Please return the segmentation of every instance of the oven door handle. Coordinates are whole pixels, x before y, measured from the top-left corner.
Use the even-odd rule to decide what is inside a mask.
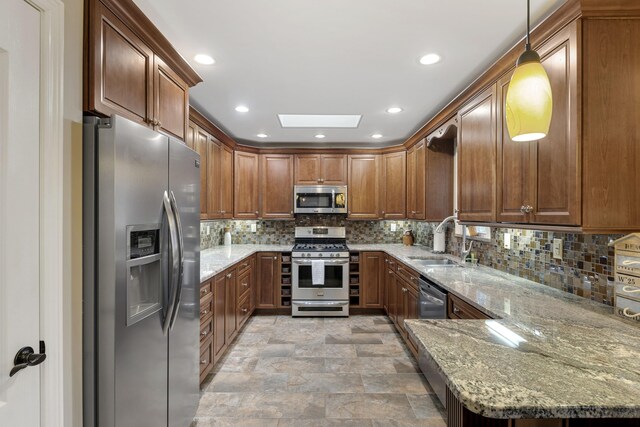
[[[343,306],[348,304],[348,301],[294,301],[293,304],[296,305],[317,306],[336,306],[340,305]]]
[[[321,259],[328,265],[342,265],[347,264],[350,262],[347,260],[340,261],[336,260],[327,260]],[[303,260],[292,259],[294,264],[303,265],[311,265],[313,261],[309,260],[301,261]]]

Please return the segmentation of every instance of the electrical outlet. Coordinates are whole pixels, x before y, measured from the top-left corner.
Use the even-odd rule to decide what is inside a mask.
[[[510,233],[504,233],[504,248],[506,249],[510,249],[511,247],[511,238]]]
[[[206,234],[209,235],[210,233],[211,228],[210,225],[207,225],[206,230]]]
[[[252,233],[256,233],[257,231],[257,225],[256,223],[252,223],[250,227]]]
[[[562,260],[563,258],[563,240],[561,239],[554,239],[553,242],[553,258],[556,259]]]
[[[397,224],[395,223],[391,223],[390,228],[391,232],[395,232],[397,229]]]

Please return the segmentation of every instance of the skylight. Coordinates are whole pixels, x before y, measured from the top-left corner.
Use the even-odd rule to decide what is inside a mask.
[[[299,114],[278,114],[278,117],[283,128],[358,128],[362,115],[321,115]]]

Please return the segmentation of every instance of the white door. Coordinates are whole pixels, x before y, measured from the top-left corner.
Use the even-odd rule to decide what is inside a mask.
[[[40,366],[24,368],[10,378],[10,372],[14,365],[14,357],[21,348],[30,346],[39,354],[40,224],[40,129],[40,12],[23,0],[0,0],[0,426],[38,426],[40,422]]]

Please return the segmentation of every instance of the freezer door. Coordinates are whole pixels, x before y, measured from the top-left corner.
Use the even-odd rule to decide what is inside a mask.
[[[200,311],[199,302],[200,266],[200,156],[177,140],[169,140],[169,188],[174,198],[181,231],[180,235],[183,251],[183,273],[178,304],[169,333],[169,427],[188,427],[194,419],[199,400],[199,354]]]
[[[165,237],[166,219],[163,213],[163,194],[168,188],[168,138],[121,117],[112,117],[110,125],[98,125],[94,139],[88,138],[84,143],[92,145],[92,158],[85,158],[86,173],[92,171],[95,181],[85,194],[93,192],[85,208],[85,217],[94,219],[85,223],[90,228],[84,231],[95,236],[92,252],[87,247],[85,256],[91,256],[95,266],[85,276],[85,298],[92,298],[85,301],[85,319],[92,317],[94,321],[84,336],[94,334],[85,348],[85,359],[93,360],[93,372],[86,371],[85,388],[92,382],[94,408],[88,407],[92,413],[85,413],[85,426],[116,427],[121,426],[154,427],[167,425],[167,395],[168,339],[163,333],[162,325],[166,307],[166,284]]]

